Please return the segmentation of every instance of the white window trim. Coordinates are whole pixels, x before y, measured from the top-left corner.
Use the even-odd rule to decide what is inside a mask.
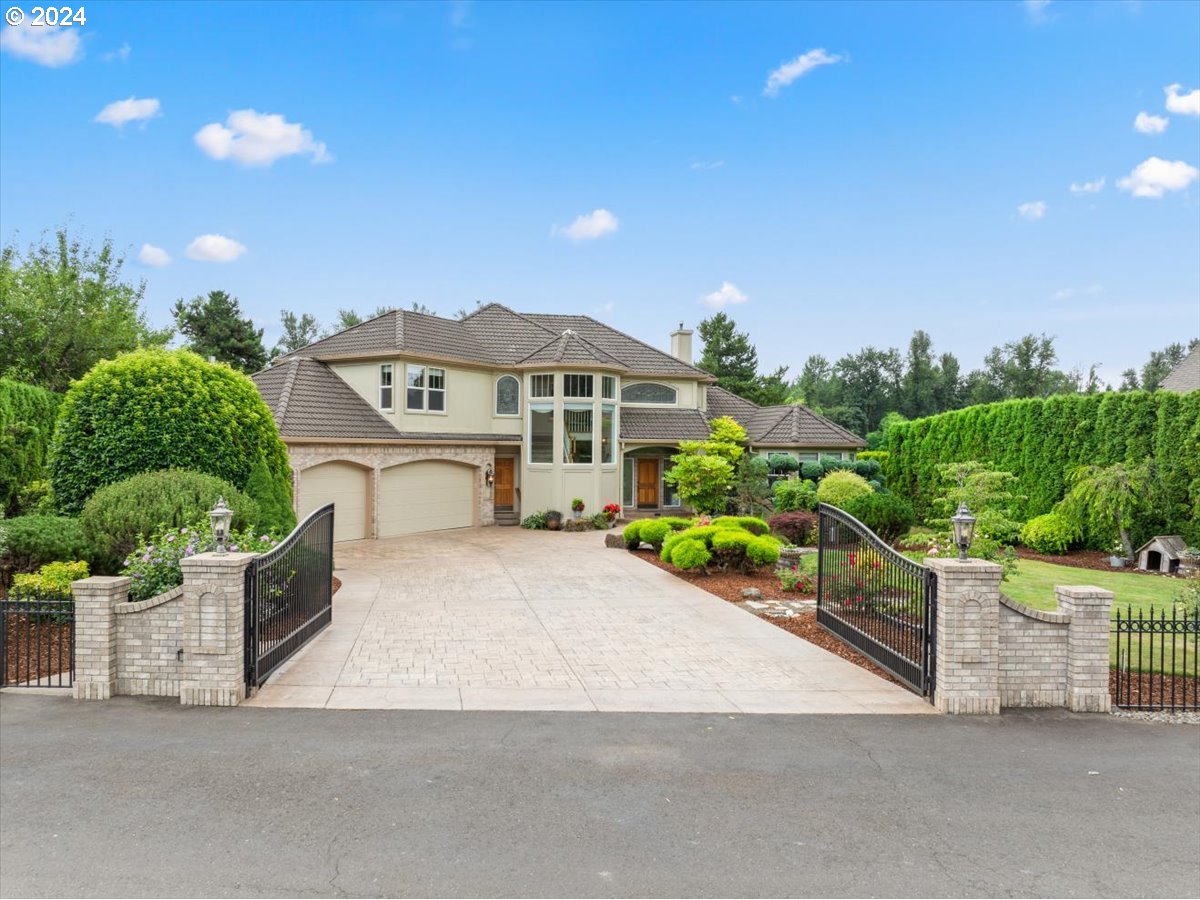
[[[542,372],[537,373],[530,373],[528,382],[527,393],[530,402],[537,401],[548,401],[553,402],[557,393],[557,380],[554,373]],[[551,394],[547,396],[540,395],[536,395],[533,390],[534,378],[540,376],[548,376],[551,380]]]
[[[675,397],[674,401],[670,403],[656,403],[625,401],[621,398],[618,402],[625,406],[634,407],[662,408],[679,407],[679,390],[671,385],[661,382],[644,380],[640,381],[625,382],[618,387],[618,397],[622,397],[624,390],[631,387],[642,384],[651,384],[666,388],[672,391]]]
[[[494,381],[493,390],[493,416],[501,418],[520,418],[522,415],[522,386],[521,379],[515,375],[507,374],[499,375]],[[511,378],[516,381],[518,393],[517,396],[517,411],[514,413],[503,413],[498,410],[498,405],[499,401],[498,390],[500,382],[506,378]]]
[[[608,402],[619,403],[620,389],[621,389],[620,380],[616,375],[605,375],[601,374],[601,385],[600,400]],[[604,397],[604,385],[606,381],[611,381],[613,385],[613,397]]]
[[[596,377],[593,373],[585,372],[564,372],[562,377],[563,391],[563,397],[564,401],[572,400],[577,401],[585,401],[594,402],[597,398],[595,392],[595,386]],[[591,378],[591,387],[592,393],[588,395],[576,395],[567,393],[567,388],[568,380],[571,376]]]
[[[613,470],[618,466],[621,455],[619,447],[619,407],[616,400],[601,400],[599,404],[599,418],[597,424],[597,445],[601,459],[599,463],[605,470]],[[613,458],[611,462],[603,462],[603,416],[606,408],[612,410],[612,446]]]
[[[556,461],[556,442],[554,438],[555,426],[554,415],[558,410],[552,398],[545,398],[550,402],[530,400],[526,405],[526,421],[525,426],[527,438],[527,463],[531,468],[546,469],[552,468]],[[534,412],[544,412],[548,410],[552,415],[551,426],[551,459],[547,461],[533,461],[532,456],[533,449],[532,418]]]
[[[448,393],[449,371],[443,366],[419,363],[407,363],[405,367],[404,389],[405,395],[404,411],[409,414],[441,416],[447,416],[449,412]],[[424,370],[422,393],[423,408],[411,408],[408,404],[408,374],[410,369],[420,369]],[[443,386],[440,390],[443,396],[443,410],[432,410],[428,408],[430,391],[440,389],[430,389],[428,374],[430,369],[437,369],[442,372]]]
[[[590,410],[592,417],[592,461],[580,463],[574,462],[567,462],[564,448],[563,467],[570,470],[591,469],[598,465],[597,457],[599,448],[596,404],[586,398],[578,398],[573,404],[565,399],[562,406],[562,414],[564,434],[566,427],[566,412],[572,408],[577,411]]]
[[[382,412],[394,412],[395,408],[394,400],[396,387],[395,382],[395,366],[391,363],[379,364],[378,371],[378,388],[377,397],[379,410]],[[383,403],[383,392],[385,387],[391,391],[392,403],[385,406]],[[385,386],[383,383],[383,373],[387,368],[391,380],[391,384]]]

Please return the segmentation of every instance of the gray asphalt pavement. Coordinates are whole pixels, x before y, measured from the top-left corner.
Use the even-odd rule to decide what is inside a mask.
[[[1010,714],[994,719],[923,717],[184,709],[173,701],[121,700],[92,704],[9,693],[0,696],[0,894],[7,896],[779,896],[1195,896],[1200,894],[1200,730],[1196,728],[1053,712]]]

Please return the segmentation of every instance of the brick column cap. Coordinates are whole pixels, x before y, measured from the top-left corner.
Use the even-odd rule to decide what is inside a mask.
[[[97,592],[109,590],[118,590],[129,586],[132,582],[131,578],[123,576],[92,576],[88,578],[71,582],[72,591]]]
[[[980,559],[972,558],[962,561],[956,558],[934,557],[927,557],[922,560],[922,564],[940,574],[944,573],[950,576],[957,574],[969,575],[990,574],[1003,574],[1003,567],[999,564]]]
[[[1055,590],[1057,594],[1077,600],[1091,599],[1104,600],[1111,600],[1114,596],[1113,592],[1094,586],[1087,585],[1079,586],[1056,586]]]
[[[207,552],[180,559],[181,567],[185,569],[191,567],[203,565],[210,568],[214,567],[234,569],[243,569],[260,554],[255,553],[239,552],[235,553],[231,552],[220,555],[211,552]]]

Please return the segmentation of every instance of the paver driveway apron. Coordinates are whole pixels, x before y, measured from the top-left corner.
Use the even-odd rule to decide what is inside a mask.
[[[933,709],[923,699],[772,625],[621,550],[603,547],[603,533],[552,533],[493,527],[339,544],[336,553],[341,589],[334,598],[334,623],[275,675],[247,705],[295,707],[801,713],[930,713]]]

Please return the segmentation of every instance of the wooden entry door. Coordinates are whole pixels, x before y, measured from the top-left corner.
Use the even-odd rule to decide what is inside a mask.
[[[514,504],[514,481],[515,459],[511,457],[500,457],[495,459],[494,470],[494,505],[499,508],[504,507],[511,508]]]
[[[636,467],[637,475],[637,507],[642,508],[657,508],[659,504],[659,460],[655,458],[638,458]]]

